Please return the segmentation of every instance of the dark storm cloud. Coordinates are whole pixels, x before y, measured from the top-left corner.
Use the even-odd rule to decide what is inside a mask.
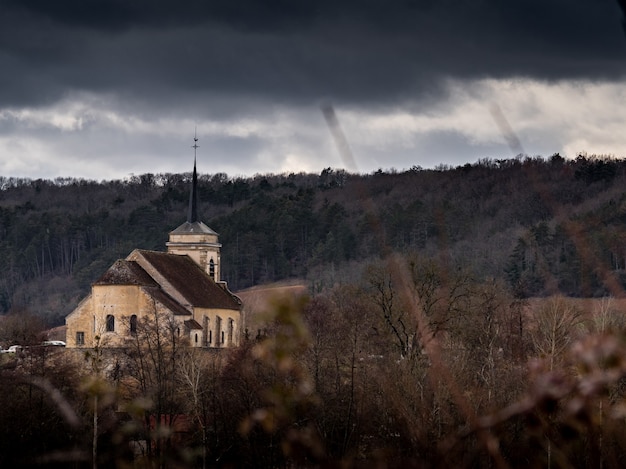
[[[254,1],[223,0],[211,1],[202,0],[166,1],[136,0],[132,1],[122,0],[62,0],[58,2],[51,2],[44,0],[8,0],[7,4],[17,10],[31,14],[36,17],[47,18],[65,25],[105,30],[120,30],[138,26],[185,26],[209,22],[218,22],[245,29],[273,29],[277,27],[293,27],[301,22],[307,22],[314,16],[317,9],[317,2],[302,2],[286,0]]]
[[[284,102],[330,99],[337,103],[392,102],[410,97],[426,97],[440,92],[440,79],[521,76],[543,79],[574,78],[609,78],[623,75],[626,63],[626,44],[621,27],[622,13],[617,2],[606,0],[459,0],[409,0],[392,2],[379,0],[319,1],[264,0],[176,1],[149,0],[4,0],[0,8],[0,107],[55,101],[73,90],[111,93],[124,99],[175,111],[195,99],[235,96]]]

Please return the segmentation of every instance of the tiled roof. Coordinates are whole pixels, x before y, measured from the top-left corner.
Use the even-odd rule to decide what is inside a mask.
[[[201,233],[208,234],[217,235],[217,233],[202,222],[200,221],[191,222],[187,221],[169,233],[177,234],[181,234],[194,233],[194,234]]]
[[[119,259],[93,284],[98,285],[131,285],[154,286],[159,285],[144,271],[136,262]]]
[[[155,269],[194,307],[240,310],[241,306],[236,297],[214,282],[202,268],[186,255],[179,255],[153,251],[138,250],[137,252]]]
[[[196,320],[192,319],[184,321],[185,326],[189,329],[192,330],[200,330],[203,328],[202,327]]]
[[[216,283],[188,256],[171,254],[153,251],[138,250],[142,257],[168,281],[175,290],[193,307],[240,310],[241,306],[235,297]],[[152,298],[170,310],[176,315],[191,315],[192,312],[166,293],[158,282],[154,279],[135,260],[117,260],[93,285],[133,285],[144,286],[143,290]]]
[[[165,293],[159,286],[155,288],[144,288],[143,290],[152,298],[156,301],[160,303],[171,311],[172,311],[174,315],[191,315],[192,313],[180,304],[174,299]]]

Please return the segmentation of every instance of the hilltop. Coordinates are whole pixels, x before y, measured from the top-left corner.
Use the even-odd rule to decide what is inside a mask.
[[[199,213],[221,236],[223,262],[222,277],[233,291],[299,277],[317,292],[341,282],[358,280],[364,269],[392,252],[425,256],[448,268],[470,269],[477,278],[500,278],[517,297],[544,296],[556,294],[578,297],[622,296],[626,263],[626,162],[609,157],[581,156],[571,161],[554,154],[549,158],[519,156],[513,159],[485,160],[457,167],[440,167],[429,171],[416,166],[406,171],[380,171],[362,176],[328,168],[318,174],[266,174],[247,178],[209,173],[199,176]],[[89,181],[77,179],[34,180],[0,177],[0,313],[24,308],[43,318],[50,326],[61,324],[92,283],[116,259],[125,257],[133,248],[164,250],[168,232],[184,219],[191,174],[146,174],[119,181]]]

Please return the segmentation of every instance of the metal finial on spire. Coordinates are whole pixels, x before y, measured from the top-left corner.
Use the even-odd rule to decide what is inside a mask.
[[[197,213],[197,183],[196,160],[196,153],[198,146],[197,144],[198,140],[197,135],[195,130],[194,132],[194,145],[191,147],[194,148],[194,163],[192,181],[192,185],[190,195],[188,217],[187,222],[192,223],[197,222],[198,218]]]
[[[194,145],[191,147],[194,148],[194,163],[195,165],[196,155],[196,151],[199,146],[197,144],[198,140],[197,135],[197,128],[195,128],[194,131]]]

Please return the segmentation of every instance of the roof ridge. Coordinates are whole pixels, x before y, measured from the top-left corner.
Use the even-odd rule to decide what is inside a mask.
[[[173,291],[173,297],[181,304],[187,304],[191,307],[229,309],[241,310],[241,304],[227,291],[218,284],[192,259],[187,255],[172,254],[164,252],[135,250],[136,260],[146,264],[144,268],[166,292]]]
[[[117,284],[150,286],[159,285],[137,262],[125,259],[117,259],[94,283],[94,285]]]

